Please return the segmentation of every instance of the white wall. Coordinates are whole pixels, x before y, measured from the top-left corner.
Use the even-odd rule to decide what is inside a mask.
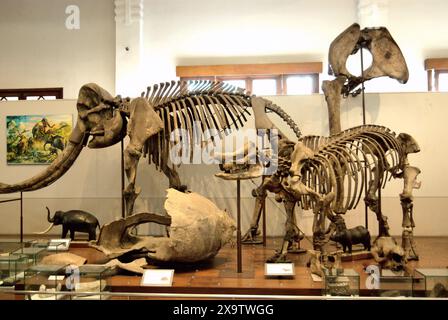
[[[329,44],[336,35],[356,20],[356,0],[330,0],[308,1],[274,0],[250,0],[244,1],[232,0],[222,1],[145,0],[144,19],[144,30],[146,74],[148,83],[170,80],[175,76],[175,65],[200,65],[215,64],[325,61]]]
[[[143,78],[139,73],[130,87],[144,89],[147,85],[173,79],[177,65],[324,61],[324,78],[326,78],[328,48],[331,41],[342,31],[358,19],[357,0],[247,0],[243,1],[235,0],[220,1],[214,0],[144,0],[143,42],[144,54],[142,69]],[[115,29],[113,0],[1,0],[0,37],[2,41],[2,50],[0,54],[0,88],[63,86],[66,98],[76,98],[80,85],[93,80],[115,94]],[[373,80],[366,85],[367,91],[426,91],[426,75],[422,64],[426,57],[448,57],[448,36],[445,15],[448,9],[448,2],[444,0],[389,0],[386,19],[388,28],[402,50],[410,70],[410,79],[408,85],[402,85],[391,79]],[[79,5],[81,13],[81,30],[67,30],[65,26],[65,7],[72,4]],[[129,92],[116,92],[126,96]]]
[[[84,84],[90,82],[97,82],[113,93],[115,89],[115,34],[114,9],[112,0],[13,0],[1,0],[0,5],[0,38],[2,42],[0,56],[0,89],[11,88],[64,87],[64,98],[77,98],[79,88]],[[68,16],[65,12],[67,5],[77,5],[80,10],[80,30],[67,30],[65,23]]]
[[[448,23],[446,17],[446,12],[448,12],[448,2],[444,0],[430,0],[426,1],[412,0],[389,0],[388,20],[389,22],[387,26],[392,35],[400,47],[406,59],[410,72],[410,77],[407,85],[402,85],[397,82],[390,80],[386,85],[382,79],[377,79],[372,83],[366,86],[372,91],[406,91],[410,92],[415,91],[427,91],[427,77],[424,68],[424,60],[427,58],[444,58],[448,57],[448,32],[444,31],[448,29]]]
[[[448,219],[446,215],[448,204],[447,176],[448,164],[445,160],[448,155],[448,146],[440,137],[448,115],[446,104],[448,93],[413,93],[393,94],[366,94],[367,122],[388,126],[397,133],[406,132],[413,135],[419,142],[422,152],[410,156],[411,163],[421,169],[422,189],[414,191],[415,205],[416,235],[448,235]],[[25,234],[46,228],[45,205],[49,206],[52,210],[80,208],[95,213],[102,224],[120,217],[120,151],[118,145],[107,149],[97,150],[85,149],[68,173],[52,185],[42,190],[25,194]],[[179,170],[181,179],[192,190],[212,199],[219,207],[228,209],[232,214],[236,214],[236,182],[219,180],[214,175],[218,170],[217,166],[193,165],[182,165]],[[321,95],[307,96],[278,96],[269,98],[285,109],[298,124],[304,134],[328,135],[328,125],[325,100]],[[140,162],[137,183],[144,188],[136,203],[136,211],[163,212],[163,204],[168,180],[144,159]],[[0,119],[5,119],[5,115],[43,113],[75,113],[75,101],[0,102]],[[393,234],[401,234],[401,209],[398,196],[401,186],[401,180],[391,181],[383,192],[383,212],[388,215]],[[7,183],[17,182],[43,170],[46,166],[6,166],[5,136],[0,134],[0,182]],[[19,229],[18,203],[0,204],[0,234],[17,233]],[[361,98],[345,99],[342,109],[342,124],[344,128],[361,124]],[[269,235],[281,235],[285,218],[283,208],[271,198],[267,204]],[[249,194],[255,185],[249,181],[242,181],[242,192],[243,231],[248,227],[255,200]],[[364,211],[362,202],[355,211],[347,213],[346,219],[348,227],[364,223]],[[312,213],[297,210],[299,224],[304,231],[311,234]],[[369,226],[373,235],[378,231],[374,215],[369,213]],[[282,131],[292,134],[279,119],[273,118]],[[5,120],[0,120],[0,132],[5,132]],[[254,126],[251,119],[246,126]],[[1,195],[2,199],[15,195]]]
[[[207,0],[186,1],[178,0],[145,0],[144,17],[145,78],[141,86],[175,78],[175,65],[196,65],[219,64],[292,62],[322,61],[324,65],[323,78],[329,78],[326,74],[328,50],[331,41],[346,28],[358,20],[356,0],[325,0],[307,1],[277,0],[229,0],[225,1]],[[427,91],[426,74],[423,63],[426,57],[448,57],[448,33],[444,31],[448,26],[445,16],[448,11],[448,2],[444,0],[389,0],[386,18],[387,27],[402,50],[410,71],[410,78],[407,85],[402,85],[391,79],[373,80],[366,84],[366,90],[372,92]],[[356,66],[359,62],[358,57],[354,62]]]

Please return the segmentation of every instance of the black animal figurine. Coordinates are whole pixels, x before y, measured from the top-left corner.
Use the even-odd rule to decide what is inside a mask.
[[[371,240],[369,231],[365,227],[361,226],[356,227],[351,229],[345,229],[341,231],[337,231],[329,238],[333,241],[340,243],[343,247],[343,251],[347,253],[346,249],[348,248],[348,252],[352,254],[352,245],[360,243],[363,244],[365,249],[370,251],[371,247],[370,239]]]
[[[75,231],[89,234],[89,241],[96,240],[96,228],[100,226],[99,222],[95,216],[87,212],[80,210],[56,211],[53,217],[54,218],[50,218],[50,211],[48,207],[46,207],[48,214],[47,219],[51,224],[48,229],[37,234],[43,234],[49,232],[54,225],[62,225],[62,238],[65,238],[69,230],[71,240],[74,240],[75,236]]]

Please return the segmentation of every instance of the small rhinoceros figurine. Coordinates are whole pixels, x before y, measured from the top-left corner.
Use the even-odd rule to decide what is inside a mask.
[[[365,249],[370,251],[371,247],[370,239],[371,240],[369,231],[365,227],[361,226],[356,227],[351,229],[345,229],[341,231],[337,231],[329,238],[333,241],[340,243],[343,247],[343,251],[346,252],[347,247],[349,253],[352,253],[352,245],[360,243],[363,244]]]
[[[75,237],[75,231],[89,234],[89,241],[96,240],[96,228],[101,226],[100,225],[96,217],[90,213],[80,210],[56,211],[53,217],[54,218],[50,218],[50,209],[46,207],[48,214],[47,219],[51,224],[48,229],[42,232],[36,234],[42,234],[46,233],[50,231],[54,225],[62,225],[62,238],[65,238],[69,230],[70,232],[70,237],[73,241]]]

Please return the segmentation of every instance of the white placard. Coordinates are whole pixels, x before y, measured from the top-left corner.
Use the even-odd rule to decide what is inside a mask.
[[[315,274],[311,273],[311,277],[314,282],[321,282],[323,281],[322,277]]]
[[[148,269],[150,270],[145,270],[142,277],[141,284],[143,286],[172,286],[173,280],[174,270],[172,269]]]
[[[63,275],[50,275],[48,278],[49,281],[60,281],[64,280],[65,276]]]
[[[67,251],[69,248],[71,240],[69,239],[51,239],[47,248],[48,251]]]
[[[295,274],[294,264],[292,263],[265,263],[265,276],[294,276]]]

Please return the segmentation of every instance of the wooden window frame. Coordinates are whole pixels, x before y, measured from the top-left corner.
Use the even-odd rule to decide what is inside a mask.
[[[311,62],[307,63],[288,63],[266,64],[247,64],[225,65],[189,66],[176,66],[176,75],[182,80],[212,80],[216,81],[235,80],[246,80],[246,90],[252,93],[252,82],[256,79],[275,79],[277,86],[276,91],[278,95],[282,95],[287,94],[287,88],[286,81],[289,76],[311,76],[313,82],[312,93],[319,93],[319,76],[322,71],[322,62]]]
[[[429,58],[431,59],[427,59],[424,61],[425,67],[426,72],[427,70],[428,91],[439,91],[439,75],[443,73],[448,73],[448,58]]]
[[[63,87],[56,87],[54,88],[36,88],[14,89],[0,89],[0,101],[4,100],[8,97],[18,97],[19,100],[27,100],[27,97],[32,96],[38,96],[40,100],[40,98],[44,99],[45,96],[54,96],[58,99],[63,99]]]

